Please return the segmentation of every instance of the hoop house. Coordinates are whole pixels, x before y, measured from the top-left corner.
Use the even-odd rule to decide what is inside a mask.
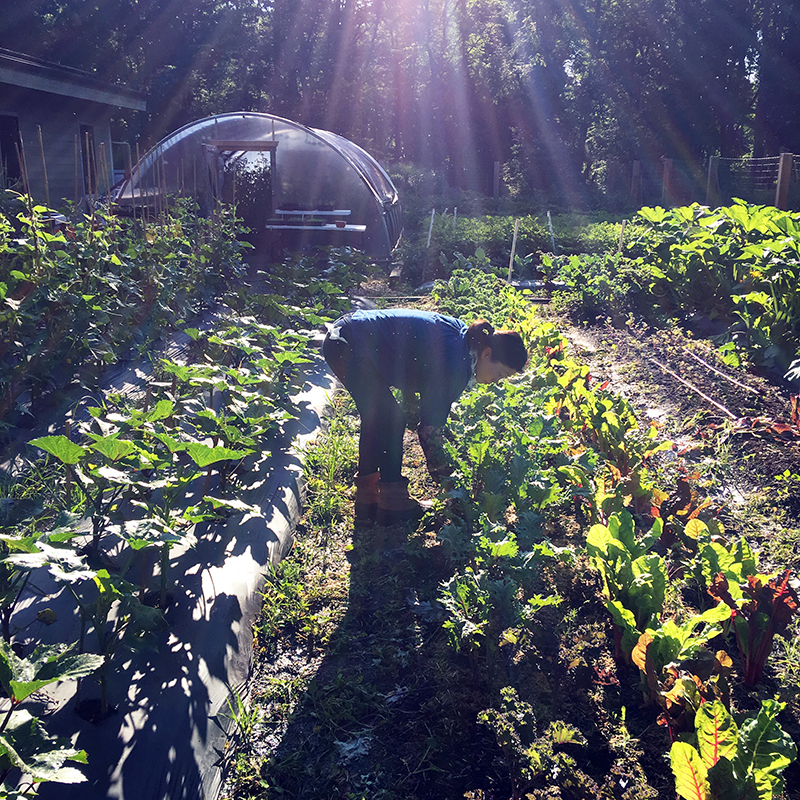
[[[278,253],[285,248],[297,250],[329,245],[358,247],[377,259],[388,259],[402,234],[402,210],[395,186],[377,161],[363,149],[337,134],[312,128],[266,113],[243,112],[217,115],[188,124],[165,138],[142,158],[119,190],[115,201],[120,211],[135,214],[139,208],[157,212],[170,197],[189,196],[197,199],[201,213],[208,214],[217,201],[235,202],[258,247],[262,243]]]

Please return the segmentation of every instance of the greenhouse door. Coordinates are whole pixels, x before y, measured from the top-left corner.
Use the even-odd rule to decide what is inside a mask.
[[[215,194],[218,199],[236,205],[237,214],[251,231],[256,234],[263,232],[273,212],[272,179],[275,172],[275,164],[277,141],[242,141],[212,140],[208,144],[217,149],[217,161],[216,178],[218,183]]]

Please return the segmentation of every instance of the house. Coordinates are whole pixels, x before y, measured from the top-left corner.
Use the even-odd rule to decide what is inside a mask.
[[[127,88],[104,83],[90,73],[0,48],[0,188],[12,188],[23,191],[27,188],[36,201],[58,209],[68,200],[79,202],[92,195],[103,194],[130,170],[130,150],[128,144],[111,142],[111,117],[123,110],[146,110],[146,95]]]

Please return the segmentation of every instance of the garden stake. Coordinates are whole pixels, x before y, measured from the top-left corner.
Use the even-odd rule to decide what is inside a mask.
[[[45,192],[45,198],[46,204],[50,209],[50,203],[49,186],[43,142],[41,126],[37,124],[37,129],[42,165],[44,182]]]
[[[617,252],[617,255],[620,255],[622,253],[623,243],[623,239],[626,226],[627,220],[623,219],[621,226],[619,241]]]
[[[19,144],[15,144],[18,162],[20,165],[23,182],[23,188],[25,192],[33,237],[34,247],[34,255],[37,275],[41,273],[41,262],[40,245],[38,232],[38,228],[34,214],[33,202],[31,197],[23,139],[20,133]]]
[[[75,179],[74,183],[75,191],[75,199],[74,204],[76,213],[79,202],[79,164],[78,160],[79,142],[78,134],[75,134],[74,139],[74,150],[75,172]]]
[[[548,225],[551,239],[552,249],[554,255],[556,251],[556,245],[554,235],[550,209],[547,212]]]
[[[512,241],[512,245],[509,262],[507,282],[511,283],[513,265],[514,261],[516,246],[520,219],[515,219],[513,236]]]

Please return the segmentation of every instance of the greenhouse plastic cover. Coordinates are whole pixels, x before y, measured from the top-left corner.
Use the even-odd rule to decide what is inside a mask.
[[[232,200],[236,192],[224,174],[227,167],[236,165],[246,171],[270,170],[271,178],[271,214],[280,209],[342,209],[347,211],[347,225],[367,226],[363,236],[363,250],[378,255],[388,255],[398,242],[402,231],[402,216],[398,194],[389,176],[372,156],[356,144],[334,133],[311,128],[270,114],[250,112],[240,112],[214,116],[188,124],[168,136],[145,155],[118,192],[116,199],[118,206],[157,205],[161,196],[189,196],[197,199],[202,213],[207,213],[217,199]],[[261,143],[265,150],[237,150],[231,143]]]

